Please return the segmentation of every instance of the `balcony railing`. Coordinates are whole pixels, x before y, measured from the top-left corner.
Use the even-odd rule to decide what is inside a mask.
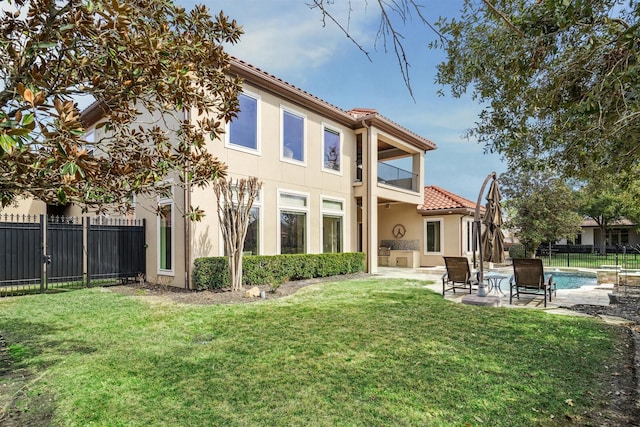
[[[378,165],[378,182],[388,185],[412,191],[418,191],[418,175],[413,173],[385,163],[379,162]]]

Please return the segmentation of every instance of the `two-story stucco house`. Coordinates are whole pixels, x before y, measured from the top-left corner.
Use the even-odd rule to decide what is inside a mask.
[[[253,208],[254,217],[245,240],[245,252],[260,255],[361,251],[367,254],[366,269],[373,274],[377,271],[381,240],[390,238],[399,211],[414,212],[424,202],[423,191],[425,153],[436,148],[433,142],[408,130],[370,109],[343,110],[238,59],[233,59],[230,72],[244,79],[243,91],[239,98],[241,112],[226,128],[224,140],[208,140],[208,150],[227,165],[229,177],[236,179],[256,176],[262,183],[261,193]],[[147,278],[150,282],[190,288],[193,260],[199,257],[225,255],[216,211],[217,206],[213,190],[178,186],[179,176],[165,183],[172,187],[172,197],[135,200],[135,218],[146,220],[146,242]],[[422,238],[424,231],[412,229],[398,239],[412,240],[411,265],[429,265]],[[58,208],[33,200],[24,200],[14,209],[21,212],[73,215],[75,211],[72,206]],[[97,142],[106,130],[95,126],[101,119],[100,108],[97,103],[83,111],[83,120]],[[172,120],[190,120],[196,123],[198,111],[178,111],[173,118],[163,118],[162,123],[170,129]],[[198,206],[207,213],[202,221],[194,222],[184,218],[189,206]],[[402,170],[388,162],[402,158],[411,170]],[[142,114],[140,123],[157,123],[161,118]]]

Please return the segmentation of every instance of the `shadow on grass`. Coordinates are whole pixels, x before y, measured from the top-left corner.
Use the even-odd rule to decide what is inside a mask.
[[[51,424],[55,408],[55,397],[39,391],[39,384],[44,378],[48,368],[55,364],[62,362],[65,354],[78,353],[90,354],[96,351],[95,347],[88,346],[80,340],[63,341],[53,340],[46,338],[55,334],[57,328],[42,322],[26,321],[12,319],[5,323],[0,331],[0,351],[0,420],[0,425],[5,427],[24,426],[46,426]],[[57,356],[43,358],[44,350]]]

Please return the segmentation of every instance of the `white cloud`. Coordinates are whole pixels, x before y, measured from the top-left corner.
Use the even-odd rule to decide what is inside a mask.
[[[334,23],[327,21],[326,26],[322,26],[322,13],[317,9],[310,9],[304,0],[252,1],[223,0],[216,2],[211,11],[216,14],[220,10],[243,26],[245,33],[238,44],[226,47],[228,52],[268,72],[278,75],[295,76],[297,82],[304,83],[304,76],[308,71],[322,68],[337,55],[343,55],[346,49],[358,50],[337,27]],[[349,22],[347,7],[348,2],[335,2],[331,10],[344,26],[348,26],[350,33],[362,44],[370,43],[372,31],[366,28],[378,17],[368,11],[364,0],[352,1],[353,11]],[[181,1],[186,8],[192,6],[193,1]]]

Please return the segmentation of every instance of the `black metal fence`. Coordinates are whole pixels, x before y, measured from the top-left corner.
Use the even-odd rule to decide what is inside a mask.
[[[37,292],[41,293],[52,289],[81,287],[88,286],[99,279],[103,283],[139,278],[146,273],[145,240],[145,220],[108,219],[101,217],[90,218],[30,216],[26,215],[2,215],[0,219],[0,296]]]
[[[555,267],[569,267],[597,269],[611,267],[619,267],[625,269],[640,269],[640,246],[609,246],[603,249],[594,247],[593,245],[550,245],[542,245],[536,251],[536,258],[540,258],[546,266]],[[509,248],[509,253],[512,258],[523,257],[527,257],[532,255],[525,250],[524,245],[511,245]]]

